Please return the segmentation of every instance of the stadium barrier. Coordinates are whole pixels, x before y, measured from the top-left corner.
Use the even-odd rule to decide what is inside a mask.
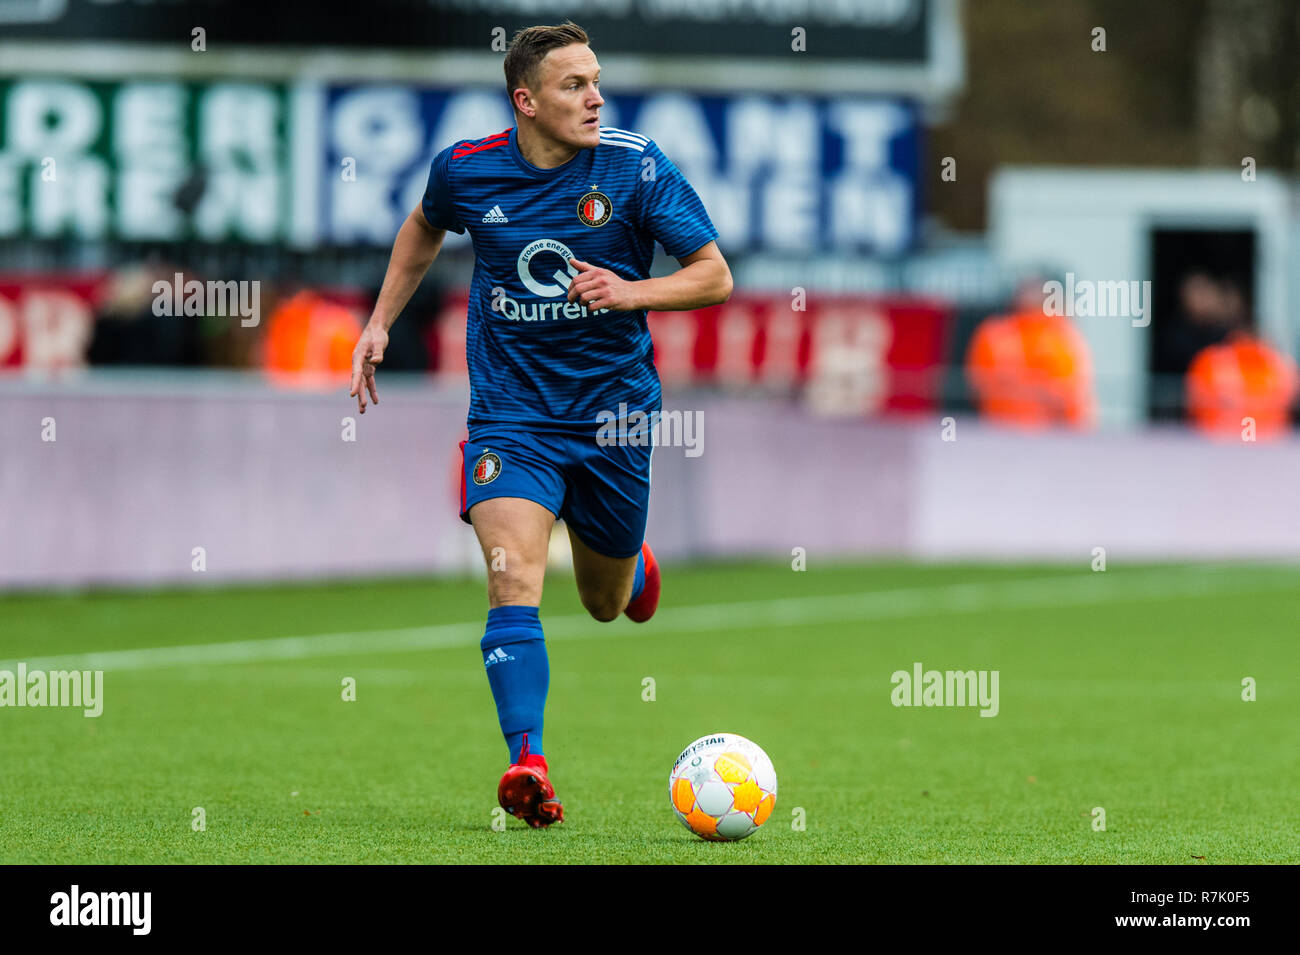
[[[381,405],[360,418],[346,394],[276,390],[257,377],[184,373],[144,377],[98,373],[70,383],[0,379],[0,535],[0,588],[176,584],[479,571],[480,559],[471,529],[458,518],[459,456],[466,402],[463,384],[395,375],[382,383]],[[1088,564],[1097,546],[1122,559],[1300,557],[1300,511],[1290,477],[1300,470],[1300,441],[1289,435],[1271,442],[1211,442],[1183,428],[1094,433],[1005,431],[936,412],[885,421],[827,417],[786,399],[723,396],[667,389],[664,412],[689,415],[654,453],[649,537],[666,560],[751,555],[790,561],[794,547],[805,548],[809,563],[842,554],[918,558],[1047,558]]]

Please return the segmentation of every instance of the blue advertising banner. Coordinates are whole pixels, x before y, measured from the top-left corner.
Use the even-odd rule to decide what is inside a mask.
[[[607,94],[601,124],[629,129],[654,139],[695,186],[719,231],[721,246],[732,251],[849,252],[894,258],[915,245],[920,201],[918,186],[920,122],[916,106],[907,99],[761,95],[704,95],[667,91],[654,94]],[[336,85],[323,91],[320,241],[331,244],[389,244],[401,222],[423,195],[432,156],[457,140],[487,136],[514,125],[503,89],[456,89]],[[448,235],[447,248],[469,243],[468,236]]]

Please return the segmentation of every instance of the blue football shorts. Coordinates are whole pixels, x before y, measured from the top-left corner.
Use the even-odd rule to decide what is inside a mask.
[[[594,435],[494,430],[480,432],[461,444],[463,458],[460,519],[471,524],[470,511],[478,502],[499,497],[517,497],[534,501],[561,518],[583,543],[599,554],[614,558],[626,558],[640,553],[646,529],[653,445],[600,445]]]

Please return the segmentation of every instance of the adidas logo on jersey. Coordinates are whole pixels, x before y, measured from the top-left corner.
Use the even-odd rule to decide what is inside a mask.
[[[482,217],[482,222],[487,223],[507,223],[509,220],[501,209],[499,205],[495,205]]]

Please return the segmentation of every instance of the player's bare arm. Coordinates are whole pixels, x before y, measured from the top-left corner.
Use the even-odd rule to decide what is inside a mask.
[[[388,342],[388,331],[413,294],[440,250],[446,232],[430,225],[420,206],[416,206],[398,231],[384,280],[373,312],[354,349],[352,360],[352,375],[350,395],[357,398],[360,414],[366,413],[366,392],[374,403],[378,403],[375,375],[376,367],[382,363],[384,351]]]
[[[694,252],[677,260],[682,268],[670,275],[638,281],[629,281],[608,270],[574,259],[568,260],[580,273],[571,282],[567,297],[569,301],[578,301],[591,309],[606,308],[620,311],[647,310],[668,311],[700,308],[725,302],[730,296],[733,285],[730,270],[715,241],[711,241]]]

